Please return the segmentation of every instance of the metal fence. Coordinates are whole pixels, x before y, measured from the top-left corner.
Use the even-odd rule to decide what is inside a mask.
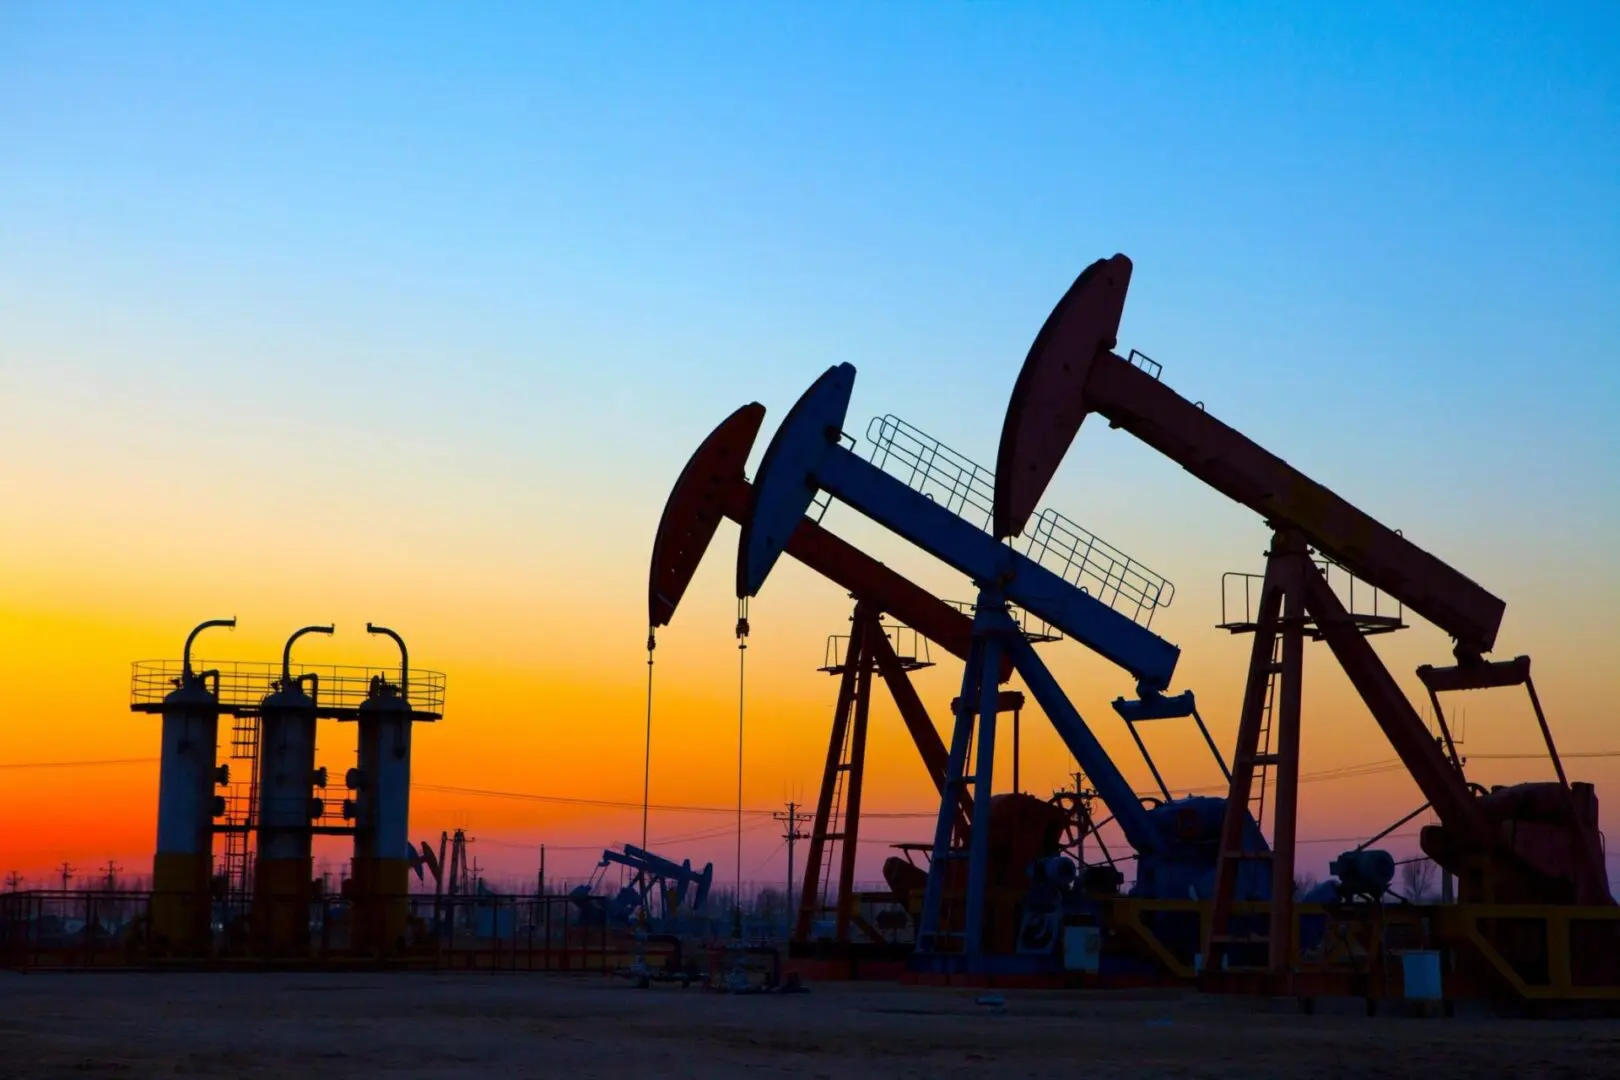
[[[405,935],[381,956],[356,947],[355,904],[340,897],[320,897],[309,905],[308,936],[295,948],[266,948],[256,935],[251,908],[246,913],[214,903],[206,942],[185,954],[157,938],[150,915],[155,893],[145,892],[75,891],[21,891],[0,894],[0,969],[91,969],[188,963],[252,965],[265,962],[350,964],[383,962],[420,968],[614,973],[629,967],[639,953],[668,953],[672,945],[638,943],[635,931],[593,917],[589,906],[566,896],[518,897],[412,895],[403,899],[408,912]],[[193,898],[162,897],[182,903]]]

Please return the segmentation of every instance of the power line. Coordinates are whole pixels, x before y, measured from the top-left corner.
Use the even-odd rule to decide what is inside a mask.
[[[1520,753],[1464,753],[1464,757],[1469,760],[1529,760],[1544,759],[1549,756],[1544,752],[1524,752]],[[1560,752],[1559,757],[1563,759],[1591,759],[1620,757],[1620,751],[1583,751],[1581,752]]]
[[[479,797],[503,798],[566,805],[592,806],[615,809],[638,810],[644,805],[640,802],[583,798],[420,783],[413,783],[413,789]],[[1387,759],[1304,774],[1300,778],[1301,783],[1365,777],[1401,769],[1404,765],[1397,759]],[[863,819],[915,820],[936,818],[939,811],[935,808],[923,811],[862,811]],[[740,811],[735,807],[659,804],[652,804],[652,808],[670,812],[699,813],[735,815]],[[1190,793],[1218,792],[1227,790],[1226,784],[1209,784],[1186,789]],[[769,817],[779,812],[766,809],[751,808],[742,810],[743,814],[756,817]],[[1139,795],[1157,794],[1152,792],[1138,792]]]
[[[751,883],[757,883],[758,879],[753,876],[779,853],[784,849],[784,842],[778,842],[778,844],[750,870],[746,880]]]
[[[411,787],[415,790],[480,797],[501,798],[565,805],[591,806],[614,809],[641,810],[644,804],[640,801],[598,799],[463,787],[451,785],[413,783]],[[647,804],[650,808],[666,812],[707,813],[735,816],[738,812],[736,806],[722,807],[664,804]],[[743,813],[755,816],[769,816],[773,811],[748,809]]]
[[[689,833],[653,838],[649,841],[649,846],[656,847],[730,837],[735,834],[735,825],[727,825]],[[548,843],[547,847],[553,851],[602,851],[612,848],[613,844],[582,844],[572,845]],[[507,841],[484,839],[479,842],[496,847],[529,850],[536,846],[537,841]],[[761,820],[746,825],[743,831],[747,834],[754,834],[770,826],[771,822]]]
[[[1358,844],[1364,842],[1366,838],[1358,836],[1350,837],[1332,837],[1298,838],[1294,841],[1296,845],[1314,844],[1345,843]],[[1409,839],[1421,835],[1416,831],[1393,833],[1381,838],[1385,840],[1394,839]]]
[[[486,798],[499,798],[555,804],[630,810],[655,809],[666,812],[738,815],[739,807],[704,806],[685,804],[650,804],[642,801],[599,799],[427,783],[412,783],[413,790]],[[1302,783],[1367,777],[1400,770],[1405,766],[1397,759],[1383,759],[1303,774],[1299,778]],[[0,770],[55,769],[109,767],[159,763],[158,757],[26,762],[0,762]],[[862,817],[869,819],[923,819],[937,817],[937,808],[924,811],[864,811]],[[1467,760],[1540,760],[1547,756],[1543,753],[1470,753]],[[1563,752],[1562,759],[1620,759],[1620,750]],[[1214,783],[1185,789],[1189,794],[1226,791],[1226,784]],[[770,817],[777,811],[761,808],[743,808],[740,812],[745,816]],[[1143,795],[1157,794],[1153,792],[1139,792]]]
[[[650,802],[650,773],[653,695],[654,652],[656,646],[654,628],[649,626],[647,645],[647,653],[646,730],[644,748],[644,779],[642,805],[641,847],[645,850],[650,846],[648,837]],[[642,914],[646,915],[645,894],[643,895]]]
[[[103,767],[158,763],[161,759],[154,757],[135,758],[95,759],[83,760],[0,763],[0,769],[8,770],[78,768]]]

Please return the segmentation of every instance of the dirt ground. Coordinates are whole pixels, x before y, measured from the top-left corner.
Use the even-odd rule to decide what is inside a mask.
[[[738,997],[662,986],[644,990],[600,977],[506,974],[2,974],[0,978],[0,1077],[345,1077],[615,1078],[803,1077],[842,1080],[882,1077],[1181,1078],[1475,1077],[1562,1078],[1620,1076],[1620,1021],[1511,1021],[1480,1017],[1430,1018],[1372,1017],[1350,1011],[1304,1016],[1292,1002],[1261,1002],[1188,993],[1005,993],[1003,1006],[977,1004],[975,991],[913,989],[883,984],[819,984],[803,995]]]

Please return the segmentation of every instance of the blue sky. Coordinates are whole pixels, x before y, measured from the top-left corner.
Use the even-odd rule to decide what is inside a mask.
[[[1428,524],[1481,556],[1517,529],[1527,555],[1545,527],[1593,557],[1619,542],[1620,152],[1620,10],[1609,4],[1208,4],[640,4],[318,5],[13,3],[0,12],[0,318],[15,451],[110,489],[175,470],[202,483],[290,489],[320,474],[518,531],[590,501],[605,545],[638,552],[679,458],[735,403],[756,396],[778,416],[826,364],[849,359],[861,369],[852,419],[893,410],[988,462],[1017,362],[1066,282],[1092,258],[1125,250],[1138,265],[1123,341],[1164,362],[1166,380],[1377,513]],[[1088,431],[1053,491],[1106,536],[1152,531],[1115,500],[1148,503],[1177,522],[1202,512],[1207,497],[1145,451]]]

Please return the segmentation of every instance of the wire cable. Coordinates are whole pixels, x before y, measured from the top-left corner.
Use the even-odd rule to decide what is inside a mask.
[[[743,799],[744,765],[745,663],[749,626],[747,616],[747,598],[739,598],[736,628],[739,654],[738,685],[738,740],[736,830],[736,912],[735,925],[737,936],[741,937],[743,818],[744,814]]]
[[[141,757],[139,758],[128,758],[0,763],[0,770],[54,769],[102,767],[157,763],[161,759],[154,757]]]
[[[643,851],[648,850],[649,809],[650,801],[650,766],[652,722],[654,654],[656,645],[654,627],[649,626],[647,642],[647,668],[646,717],[644,747],[644,777],[642,809],[641,847]],[[648,916],[645,889],[642,894],[641,916],[644,924]]]

